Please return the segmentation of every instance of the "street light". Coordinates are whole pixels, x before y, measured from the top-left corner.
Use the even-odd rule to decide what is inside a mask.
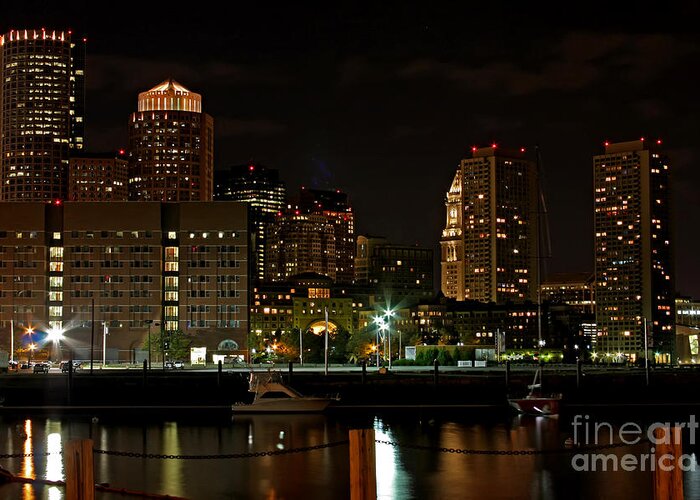
[[[378,316],[373,318],[374,322],[378,327],[376,331],[376,347],[377,345],[376,354],[376,365],[378,370],[379,368],[379,332],[384,326],[384,319]]]
[[[51,342],[55,344],[57,348],[57,356],[62,359],[60,342],[64,337],[65,330],[61,328],[52,327],[47,330],[47,335],[46,340]]]
[[[28,364],[31,365],[32,354],[35,348],[36,348],[36,344],[32,342],[32,343],[29,344],[29,353]]]
[[[151,368],[151,325],[153,324],[153,320],[151,319],[147,319],[143,321],[148,325],[148,365],[149,371]]]
[[[384,316],[386,319],[385,324],[385,328],[387,332],[388,339],[389,361],[389,370],[392,366],[392,360],[391,337],[391,332],[390,328],[391,320],[395,313],[392,309],[388,309],[384,311]]]
[[[34,344],[33,342],[32,335],[34,332],[34,328],[30,326],[25,328],[26,333],[29,337],[30,344],[29,345],[30,351],[28,359],[28,362],[30,365],[31,361],[31,349],[33,349]]]

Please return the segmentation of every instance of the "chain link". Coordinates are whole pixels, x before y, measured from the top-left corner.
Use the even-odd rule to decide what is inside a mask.
[[[312,446],[303,447],[279,450],[223,454],[182,455],[163,454],[131,452],[104,450],[95,449],[93,453],[105,455],[134,458],[186,460],[230,459],[245,458],[254,458],[266,456],[273,456],[305,452],[348,444],[349,440],[344,440],[335,442]]]
[[[0,454],[0,459],[24,458],[26,457],[47,456],[54,454],[62,454],[62,451],[56,451],[54,452],[30,453],[3,454]]]
[[[518,456],[537,455],[561,453],[577,453],[630,446],[632,445],[624,442],[582,447],[573,446],[569,448],[547,449],[539,450],[535,449],[525,450],[496,450],[464,449],[437,447],[425,445],[409,444],[403,444],[392,441],[380,440],[375,440],[375,443],[388,445],[400,448],[404,448],[434,451],[445,453],[472,455],[493,455],[500,456],[505,455]],[[648,440],[641,440],[633,445],[640,444],[648,442]]]

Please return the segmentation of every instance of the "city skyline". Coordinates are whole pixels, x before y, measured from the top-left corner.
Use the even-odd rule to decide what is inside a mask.
[[[685,22],[693,11],[692,6],[658,13],[659,25],[641,28],[615,12],[601,18],[595,9],[574,8],[576,21],[563,22],[547,11],[525,27],[518,24],[518,9],[495,6],[474,14],[503,20],[493,32],[475,22],[462,31],[463,7],[393,10],[388,7],[350,10],[338,19],[331,10],[289,6],[267,11],[248,6],[216,16],[203,13],[184,19],[166,15],[156,22],[147,15],[127,21],[129,8],[104,20],[82,3],[52,18],[87,34],[87,144],[89,150],[116,150],[126,143],[122,119],[138,91],[171,76],[207,98],[207,108],[216,121],[216,169],[255,160],[278,170],[287,184],[341,189],[352,196],[359,233],[384,234],[392,241],[439,248],[444,190],[457,164],[471,147],[494,143],[515,147],[541,146],[553,248],[549,271],[593,271],[593,177],[590,158],[602,150],[604,141],[635,140],[642,136],[663,140],[672,163],[671,180],[675,210],[673,224],[679,293],[700,296],[699,267],[692,256],[697,236],[682,229],[681,221],[696,219],[699,207],[693,192],[699,173],[691,168],[699,156],[694,144],[692,118],[695,108],[687,63],[697,58],[696,36]],[[403,204],[400,218],[386,205],[386,199],[412,200]],[[27,8],[20,15],[8,17],[17,28],[31,20]],[[36,10],[43,22],[53,13],[47,3]],[[167,45],[147,42],[168,39]],[[635,20],[646,14],[631,12]]]

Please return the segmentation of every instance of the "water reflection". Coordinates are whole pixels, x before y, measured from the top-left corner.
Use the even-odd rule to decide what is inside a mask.
[[[378,497],[383,499],[484,498],[527,498],[548,499],[629,497],[633,492],[637,500],[651,498],[651,474],[639,472],[577,473],[570,467],[570,454],[502,455],[483,455],[438,452],[435,448],[489,450],[543,450],[560,448],[570,433],[565,420],[537,417],[446,415],[395,415],[378,415],[372,423],[377,440],[428,446],[429,450],[376,444],[376,457]],[[170,454],[224,454],[281,450],[318,445],[347,439],[349,421],[339,417],[276,415],[262,416],[250,415],[223,422],[112,423],[75,419],[0,420],[0,437],[0,453],[37,453],[37,457],[26,457],[0,461],[0,465],[24,476],[63,480],[64,468],[62,456],[56,453],[71,439],[93,437],[96,447],[107,450]],[[116,487],[197,499],[254,498],[297,498],[336,499],[349,497],[349,470],[347,445],[299,453],[240,459],[192,460],[166,460],[96,455],[95,481],[109,483]],[[62,487],[0,486],[0,498],[59,500],[65,497]],[[700,489],[700,472],[685,474],[687,492],[693,498]],[[620,454],[640,451],[636,449],[621,448],[608,451]]]

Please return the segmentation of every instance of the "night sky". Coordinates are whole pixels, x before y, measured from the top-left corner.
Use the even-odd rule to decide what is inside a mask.
[[[603,142],[662,138],[671,161],[677,286],[679,292],[700,297],[700,269],[696,249],[700,243],[698,196],[700,147],[698,131],[700,51],[697,23],[700,7],[681,3],[671,9],[658,2],[636,2],[621,10],[620,3],[585,2],[585,7],[568,3],[524,2],[518,8],[499,4],[476,8],[472,2],[410,4],[406,2],[341,3],[263,2],[227,2],[224,7],[201,2],[105,3],[22,2],[3,7],[3,32],[19,28],[69,28],[88,37],[87,98],[87,146],[90,151],[112,150],[126,146],[127,117],[136,109],[137,94],[170,77],[203,96],[203,108],[215,118],[217,168],[254,160],[278,170],[292,192],[302,185],[348,191],[356,211],[356,232],[383,235],[396,242],[433,247],[439,260],[439,238],[444,222],[444,197],[461,156],[475,144],[541,148],[552,241],[551,271],[592,271],[592,155],[603,152]]]

